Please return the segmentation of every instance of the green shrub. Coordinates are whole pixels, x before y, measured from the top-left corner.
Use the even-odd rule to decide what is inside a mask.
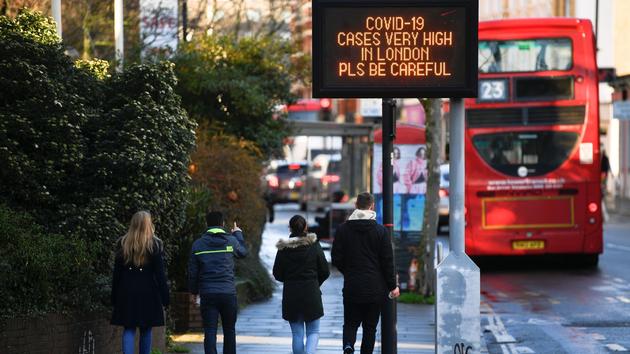
[[[189,186],[187,199],[188,201],[186,212],[186,221],[183,227],[181,234],[176,243],[177,247],[177,252],[173,255],[169,272],[173,288],[178,291],[187,291],[187,285],[188,261],[192,244],[206,229],[206,224],[205,217],[208,207],[212,202],[212,194],[208,188],[200,184]]]
[[[285,120],[277,116],[276,105],[285,104],[295,98],[291,92],[292,85],[309,76],[304,69],[307,58],[294,56],[295,48],[286,40],[272,36],[264,36],[236,39],[232,36],[209,35],[195,38],[192,42],[182,44],[173,60],[176,64],[176,73],[180,80],[177,90],[183,98],[183,105],[191,116],[199,122],[209,123],[212,128],[240,138],[246,139],[256,144],[266,156],[273,154],[281,155],[283,140],[289,133]]]
[[[3,17],[0,22],[0,110],[0,202],[4,202],[16,210],[28,210],[47,231],[58,232],[57,227],[61,221],[57,211],[67,205],[83,199],[80,195],[76,177],[82,175],[82,165],[87,149],[83,128],[88,120],[98,115],[98,109],[92,108],[95,98],[101,96],[100,86],[96,79],[84,71],[77,70],[58,44],[50,44],[45,35],[50,29],[48,23],[40,16],[41,21],[36,20],[37,14],[23,12],[14,20]],[[38,23],[45,28],[35,27]],[[25,28],[33,31],[28,33]]]
[[[260,150],[253,143],[227,135],[208,135],[202,126],[198,131],[197,148],[191,157],[193,169],[192,178],[197,191],[207,191],[207,195],[197,203],[193,203],[194,210],[189,213],[192,222],[198,223],[199,218],[208,210],[219,210],[225,213],[227,226],[230,227],[235,220],[243,231],[251,253],[247,258],[237,261],[236,276],[241,279],[246,280],[252,285],[249,290],[250,300],[257,300],[271,296],[273,289],[273,284],[267,271],[258,258],[266,214],[266,205],[263,200],[260,182],[262,167]],[[205,224],[200,224],[204,226],[195,232],[190,240],[195,239],[204,231]],[[181,252],[180,257],[188,257],[189,253]]]
[[[99,287],[96,283],[97,277],[93,270],[90,244],[76,237],[67,237],[46,233],[34,220],[30,215],[13,211],[0,204],[0,291],[1,304],[0,316],[4,318],[27,315],[35,315],[48,312],[91,310],[98,307],[98,296]]]
[[[401,293],[400,298],[399,296],[398,301],[402,303],[415,304],[435,304],[435,297],[433,296],[425,296],[417,293],[411,292],[404,292],[406,293]]]
[[[190,120],[180,105],[180,99],[173,90],[176,80],[170,62],[153,65],[137,65],[129,67],[124,73],[114,75],[106,81],[105,97],[102,116],[97,120],[92,120],[87,124],[86,134],[90,143],[84,167],[89,183],[86,193],[115,202],[104,204],[113,206],[111,223],[127,225],[132,214],[143,209],[151,212],[156,226],[156,235],[164,240],[167,253],[171,254],[185,221],[186,189],[189,183],[188,168],[189,154],[194,147],[196,123]],[[98,237],[110,245],[121,233],[86,230],[86,237]]]
[[[106,78],[104,62],[80,63],[75,66],[51,36],[51,23],[39,14],[24,12],[14,19],[0,17],[0,166],[0,202],[16,211],[29,212],[45,235],[58,234],[80,243],[67,246],[81,255],[80,244],[89,244],[90,266],[95,272],[87,284],[98,290],[97,296],[77,297],[77,305],[103,299],[109,284],[114,240],[123,235],[133,213],[139,210],[148,210],[153,214],[157,235],[165,241],[167,253],[175,252],[174,245],[185,221],[186,191],[190,179],[187,172],[190,152],[194,146],[196,125],[181,107],[180,98],[174,91],[176,80],[171,63],[131,66],[123,73]],[[51,248],[57,247],[57,238],[50,236]],[[68,286],[73,286],[74,278],[66,273]],[[64,305],[66,299],[52,300]],[[30,284],[26,276],[26,287]]]

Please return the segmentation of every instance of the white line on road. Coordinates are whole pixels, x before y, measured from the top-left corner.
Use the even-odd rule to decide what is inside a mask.
[[[513,336],[509,334],[501,319],[493,310],[490,305],[485,302],[481,304],[482,313],[485,313],[488,323],[486,329],[490,331],[495,338],[496,342],[500,344],[500,347],[503,354],[532,354],[536,353],[530,348],[525,346],[516,346],[516,340]]]
[[[618,352],[629,351],[626,348],[618,344],[607,344],[606,347],[610,350],[614,352]]]
[[[630,303],[630,298],[628,298],[624,296],[617,296],[617,300],[618,299],[623,302],[626,303]]]
[[[630,247],[625,246],[621,245],[619,245],[611,243],[606,243],[606,247],[612,249],[620,250],[630,252]]]

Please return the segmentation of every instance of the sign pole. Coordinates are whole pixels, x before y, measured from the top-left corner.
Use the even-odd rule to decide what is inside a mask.
[[[444,261],[439,264],[436,270],[436,348],[436,353],[470,353],[480,353],[480,274],[479,269],[476,265],[465,253],[465,215],[464,200],[465,196],[464,181],[465,164],[464,159],[464,141],[465,113],[463,99],[459,98],[451,98],[450,135],[450,169],[449,210],[450,252]]]
[[[51,4],[52,16],[56,23],[56,27],[58,36],[62,39],[62,17],[61,13],[62,9],[61,4],[61,0],[52,0]]]
[[[449,174],[451,184],[449,190],[449,229],[450,251],[456,254],[465,254],[465,244],[464,185],[464,172],[465,168],[464,155],[464,123],[465,115],[463,99],[459,98],[450,100],[451,104],[450,129],[450,159]]]
[[[115,52],[115,56],[117,63],[116,68],[118,72],[122,72],[123,68],[124,60],[124,29],[123,0],[114,0],[114,22]]]
[[[393,168],[392,162],[393,146],[395,136],[395,112],[396,102],[394,99],[382,98],[382,142],[383,206],[383,224],[387,230],[391,240],[393,241]],[[397,354],[397,332],[396,328],[397,316],[396,301],[391,299],[387,299],[382,310],[381,319],[381,349],[382,354]]]

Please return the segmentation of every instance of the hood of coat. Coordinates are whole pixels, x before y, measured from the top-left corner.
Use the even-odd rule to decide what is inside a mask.
[[[349,216],[348,220],[376,220],[376,212],[372,210],[369,210],[355,209],[351,215]]]
[[[294,237],[287,239],[281,239],[277,242],[276,246],[278,250],[293,249],[303,246],[309,246],[317,242],[317,237],[315,233],[310,233],[305,236],[301,237]]]

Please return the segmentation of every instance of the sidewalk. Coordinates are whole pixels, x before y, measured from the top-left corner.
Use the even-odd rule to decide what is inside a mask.
[[[279,282],[272,298],[268,301],[251,304],[239,312],[236,328],[237,336],[237,352],[244,354],[291,354],[291,334],[289,324],[282,319],[281,306],[282,286]],[[398,303],[398,354],[434,353],[434,307],[430,305],[413,305]],[[343,305],[342,293],[343,277],[333,268],[330,277],[322,287],[325,316],[321,320],[318,354],[340,354],[342,346]],[[261,251],[261,258],[267,267],[271,269],[275,255],[275,244],[280,237],[287,237],[288,218],[296,213],[278,210],[274,224],[268,224],[263,237],[263,245]],[[191,333],[172,337],[175,342],[190,349],[192,354],[203,354],[203,333]],[[375,353],[380,353],[380,324]],[[221,353],[222,338],[220,335],[218,340]],[[357,338],[361,339],[361,329]],[[356,343],[355,348],[359,348],[360,343]]]

